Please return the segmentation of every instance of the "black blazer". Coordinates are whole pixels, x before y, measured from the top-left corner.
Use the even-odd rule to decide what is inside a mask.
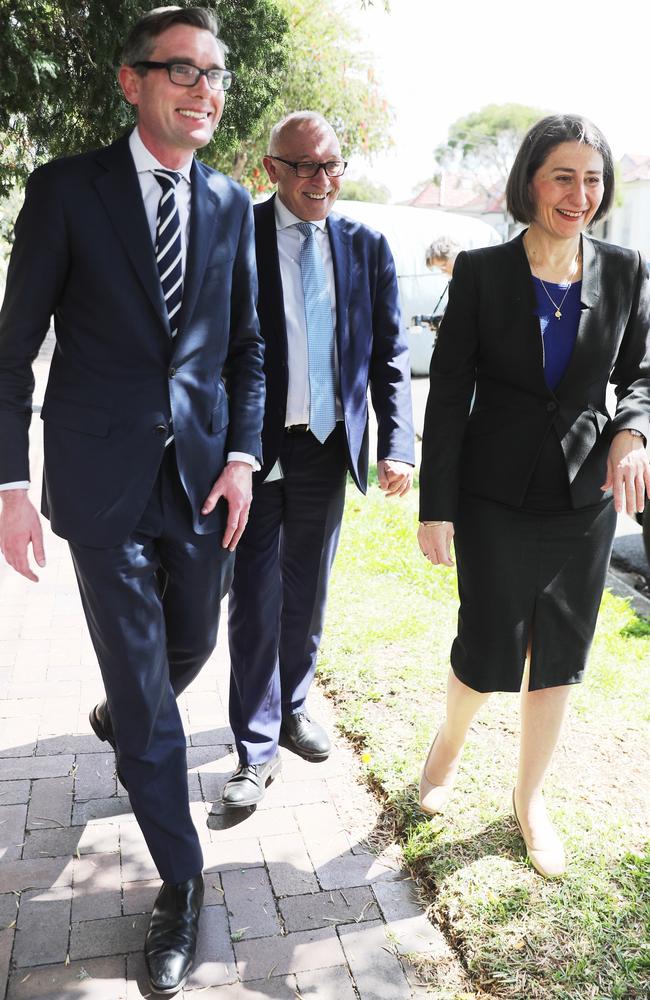
[[[341,397],[348,454],[348,468],[359,490],[366,492],[369,459],[368,436],[368,389],[369,385],[378,426],[378,459],[388,458],[414,464],[414,432],[412,422],[408,346],[401,322],[395,266],[386,240],[380,234],[353,220],[333,214],[328,217],[327,228],[332,254],[336,289],[337,345]],[[288,356],[286,326],[273,197],[254,207],[257,263],[259,282],[258,314],[265,345],[264,361],[267,396],[262,440],[264,464],[255,481],[262,482],[278,458],[284,434],[288,386]]]
[[[547,431],[558,434],[565,460],[574,508],[601,502],[608,450],[614,432],[626,428],[637,428],[648,439],[650,432],[650,291],[647,268],[639,253],[583,237],[583,274],[578,335],[568,368],[555,390],[549,389],[544,378],[541,334],[532,279],[521,234],[507,244],[461,253],[456,261],[450,289],[450,297],[431,362],[429,397],[425,414],[420,482],[420,520],[455,520],[459,489],[512,506],[521,506]],[[610,421],[604,398],[610,376],[618,398],[615,418]]]
[[[119,544],[132,531],[145,507],[162,460],[169,422],[173,420],[177,461],[183,485],[191,503],[196,533],[212,533],[224,527],[223,505],[205,518],[199,510],[231,450],[260,456],[264,390],[261,341],[255,308],[256,286],[252,207],[248,194],[231,180],[194,160],[191,177],[191,229],[178,334],[172,342],[150,233],[127,137],[108,148],[48,164],[32,174],[17,225],[0,324],[0,482],[29,480],[28,439],[33,383],[31,366],[54,314],[56,343],[42,412],[45,448],[43,509],[56,533],[81,544],[104,547]]]

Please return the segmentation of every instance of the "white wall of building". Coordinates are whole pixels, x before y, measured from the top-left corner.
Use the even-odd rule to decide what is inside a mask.
[[[621,186],[623,193],[623,204],[614,208],[603,227],[599,227],[595,234],[612,243],[640,250],[650,261],[650,180],[628,182]]]

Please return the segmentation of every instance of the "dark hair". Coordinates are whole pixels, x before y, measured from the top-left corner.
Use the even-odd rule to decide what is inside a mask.
[[[194,7],[165,6],[155,8],[147,12],[133,25],[124,44],[122,52],[122,64],[132,66],[138,62],[148,60],[154,48],[157,37],[166,30],[176,24],[185,24],[211,33],[217,41],[225,60],[227,48],[218,35],[219,28],[216,14],[210,9],[203,7]],[[142,69],[143,74],[147,71]]]
[[[506,187],[506,203],[508,211],[516,221],[527,224],[534,220],[535,205],[530,192],[530,182],[538,169],[546,160],[553,149],[562,143],[575,141],[588,145],[602,156],[604,193],[600,206],[591,221],[591,225],[608,213],[614,199],[614,165],[611,149],[603,134],[592,122],[581,116],[566,114],[557,114],[545,117],[532,126],[526,135],[520,147],[509,175]]]

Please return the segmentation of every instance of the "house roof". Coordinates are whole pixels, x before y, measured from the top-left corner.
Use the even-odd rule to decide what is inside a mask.
[[[650,154],[631,154],[627,153],[620,159],[621,177],[623,183],[628,183],[641,180],[650,180]]]
[[[464,175],[444,172],[441,176],[440,182],[430,182],[412,199],[406,203],[412,206],[426,208],[432,208],[462,212],[469,212],[473,214],[499,213],[504,210],[505,195],[498,185],[494,185],[487,193],[472,182],[472,179]]]

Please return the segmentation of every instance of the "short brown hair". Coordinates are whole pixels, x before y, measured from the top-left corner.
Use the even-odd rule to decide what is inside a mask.
[[[611,149],[602,132],[589,120],[581,116],[566,114],[557,114],[545,117],[532,126],[526,135],[520,147],[509,175],[506,188],[506,203],[508,212],[519,222],[528,224],[534,220],[535,205],[530,192],[530,181],[555,147],[563,143],[575,141],[588,145],[601,155],[603,162],[603,174],[604,194],[598,209],[591,221],[592,225],[608,213],[614,199],[614,165]]]
[[[148,60],[155,45],[156,37],[175,24],[185,24],[212,33],[222,52],[225,61],[227,47],[219,37],[219,27],[216,15],[210,8],[201,7],[162,6],[152,9],[141,16],[131,29],[122,49],[122,63],[132,67],[135,63]]]

